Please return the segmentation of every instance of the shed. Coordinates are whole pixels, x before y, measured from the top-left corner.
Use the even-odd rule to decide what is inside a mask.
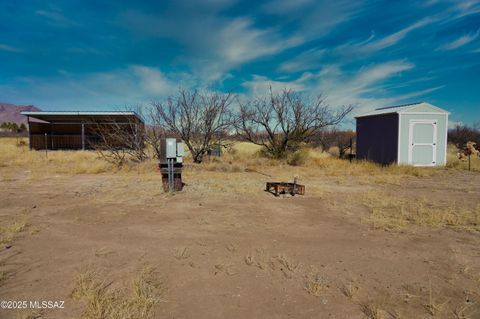
[[[27,117],[29,143],[30,149],[52,149],[50,150],[63,149],[78,150],[93,149],[101,139],[98,128],[101,125],[103,131],[108,130],[109,126],[113,132],[121,127],[123,131],[136,135],[136,131],[144,128],[144,124],[138,113],[127,111],[40,111],[33,112],[21,112],[21,114]]]
[[[356,117],[357,147],[356,154],[358,159],[369,160],[386,165],[394,163],[401,165],[426,166],[446,166],[447,146],[448,120],[449,112],[431,104],[423,102],[409,104],[380,108],[365,114]]]

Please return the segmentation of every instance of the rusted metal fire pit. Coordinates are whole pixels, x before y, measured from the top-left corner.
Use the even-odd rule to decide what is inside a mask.
[[[271,193],[278,197],[281,194],[289,194],[293,196],[296,194],[300,195],[304,195],[305,193],[305,186],[300,184],[296,184],[296,179],[293,183],[283,182],[267,182],[266,185],[266,191]]]

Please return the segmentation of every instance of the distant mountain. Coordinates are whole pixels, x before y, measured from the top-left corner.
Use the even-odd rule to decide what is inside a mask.
[[[27,122],[27,118],[19,113],[26,111],[40,111],[40,109],[32,105],[23,106],[19,105],[15,105],[6,103],[0,103],[0,124],[4,122],[13,122],[18,124]]]

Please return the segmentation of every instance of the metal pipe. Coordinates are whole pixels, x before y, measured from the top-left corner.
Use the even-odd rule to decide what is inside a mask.
[[[44,143],[45,147],[45,157],[47,160],[48,156],[48,144],[47,146],[48,142],[47,133],[44,133],[45,138],[44,142],[46,143]]]
[[[85,150],[85,129],[84,124],[82,121],[81,128],[81,132],[82,146],[82,150]]]
[[[29,116],[27,116],[27,128],[28,134],[29,146],[29,150],[31,150],[32,149],[31,140],[30,125]]]

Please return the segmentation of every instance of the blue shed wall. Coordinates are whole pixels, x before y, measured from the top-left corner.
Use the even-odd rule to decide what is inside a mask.
[[[386,165],[397,162],[398,150],[398,136],[399,114],[385,114],[381,115],[357,118],[356,123],[356,131],[357,135],[356,140],[356,153],[357,159],[374,161],[375,162]]]

